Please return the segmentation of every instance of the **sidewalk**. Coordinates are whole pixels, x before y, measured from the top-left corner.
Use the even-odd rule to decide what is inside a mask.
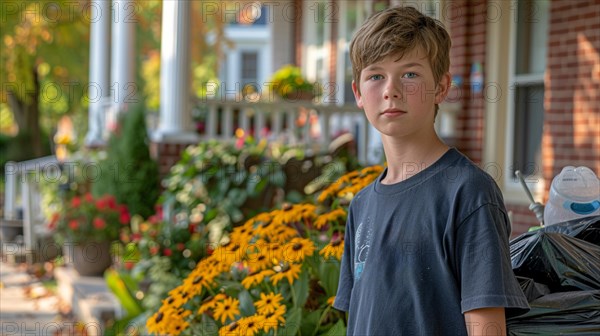
[[[60,308],[60,302],[58,297],[47,290],[37,278],[27,273],[26,265],[17,265],[0,262],[0,335],[6,336],[21,335],[55,335],[67,328],[59,312]]]

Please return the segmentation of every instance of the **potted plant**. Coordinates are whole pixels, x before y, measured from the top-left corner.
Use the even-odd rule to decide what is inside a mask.
[[[269,81],[269,89],[276,95],[287,100],[311,100],[316,97],[321,95],[321,89],[317,83],[309,82],[302,74],[300,68],[292,65],[285,65],[275,72],[271,77]]]
[[[126,206],[117,203],[114,197],[109,194],[95,199],[89,192],[82,196],[78,195],[73,196],[63,202],[61,209],[53,214],[48,227],[54,231],[57,242],[63,244],[65,251],[65,258],[67,262],[72,261],[73,266],[78,273],[83,276],[100,276],[112,263],[110,252],[111,243],[119,238],[119,233],[123,227],[129,224],[130,216]]]

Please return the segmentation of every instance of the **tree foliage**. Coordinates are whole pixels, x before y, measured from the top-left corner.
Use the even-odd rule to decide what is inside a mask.
[[[154,213],[154,207],[159,195],[159,176],[158,165],[150,156],[145,120],[144,106],[140,104],[131,111],[122,115],[120,128],[112,135],[106,153],[106,158],[99,165],[101,173],[98,180],[93,183],[92,190],[93,194],[97,196],[108,194],[114,195],[119,203],[126,204],[131,214],[138,214],[145,218]]]

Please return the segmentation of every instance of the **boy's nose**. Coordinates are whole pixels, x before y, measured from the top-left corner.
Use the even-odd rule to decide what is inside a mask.
[[[384,93],[383,92],[384,98],[385,99],[400,99],[401,95],[400,91],[397,87],[393,82],[390,82],[386,87]]]

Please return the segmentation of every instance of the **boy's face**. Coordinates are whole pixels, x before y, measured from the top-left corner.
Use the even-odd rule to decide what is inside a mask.
[[[431,67],[425,54],[419,48],[407,53],[400,59],[396,56],[389,56],[364,68],[360,75],[360,94],[356,83],[353,82],[352,86],[358,107],[364,109],[367,118],[372,125],[384,135],[400,138],[417,134],[421,131],[426,129],[433,130],[435,106],[443,101],[447,94],[450,83],[450,77],[448,73],[441,77],[440,83],[435,83]]]

